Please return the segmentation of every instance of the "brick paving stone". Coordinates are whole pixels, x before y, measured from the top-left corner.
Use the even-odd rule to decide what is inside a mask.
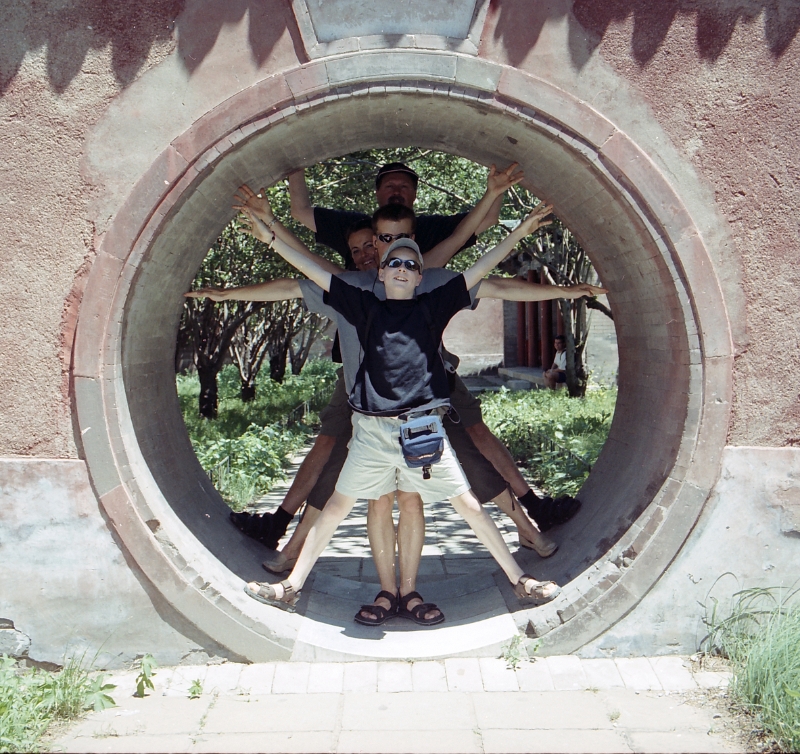
[[[672,754],[714,754],[726,752],[740,752],[741,749],[709,733],[694,731],[669,732],[634,731],[627,734],[627,739],[637,753],[646,754],[661,754],[666,751]]]
[[[624,683],[617,667],[613,660],[609,658],[582,659],[582,665],[589,688],[601,689],[605,689],[617,687],[624,687]]]
[[[575,752],[576,754],[627,753],[632,751],[620,734],[612,730],[489,730],[483,732],[483,753],[488,754],[526,754],[538,752],[549,754],[556,752]]]
[[[257,733],[240,733],[204,734],[197,739],[195,745],[191,748],[191,752],[215,754],[243,754],[258,753],[273,754],[305,754],[309,752],[330,752],[334,750],[334,733],[329,731],[262,731]]]
[[[710,729],[713,711],[696,707],[674,694],[667,695],[655,691],[635,693],[628,689],[610,689],[598,695],[617,728],[621,729],[645,731],[672,731],[685,732],[691,730],[706,732]]]
[[[343,689],[344,665],[341,663],[315,663],[311,665],[308,683],[308,693],[341,693]]]
[[[377,691],[377,682],[378,662],[360,662],[358,663],[346,664],[345,669],[343,683],[343,691],[346,693],[361,692],[373,692]]]
[[[661,685],[652,667],[646,658],[615,658],[615,663],[625,684],[626,688],[633,690],[661,690]]]
[[[379,693],[388,693],[409,692],[413,690],[411,671],[410,665],[402,662],[384,662],[378,664],[377,685],[377,689]]]
[[[458,693],[384,693],[370,694],[345,694],[341,722],[342,730],[359,730],[380,731],[396,729],[399,721],[403,722],[405,728],[416,735],[423,731],[456,730],[472,730],[477,723],[469,695]],[[485,696],[476,693],[473,698]]]
[[[587,680],[579,657],[568,655],[566,656],[552,656],[544,658],[550,672],[555,690],[582,690],[588,687]]]
[[[661,684],[662,688],[666,691],[685,691],[697,689],[697,684],[692,675],[691,671],[682,657],[664,657],[650,658],[649,661]]]
[[[174,734],[158,735],[115,736],[111,734],[101,734],[96,737],[89,738],[81,737],[58,746],[60,751],[78,754],[87,754],[114,753],[127,754],[134,751],[144,754],[159,754],[173,752],[179,754],[192,751],[192,739],[187,735]]]
[[[236,663],[226,663],[219,665],[212,665],[207,667],[207,671],[203,683],[203,689],[204,693],[219,693],[223,694],[232,692],[237,688],[242,670],[246,666]]]
[[[519,666],[516,672],[520,691],[550,691],[554,690],[554,684],[547,664],[540,659],[530,662],[526,662]]]
[[[443,730],[419,731],[410,727],[397,730],[383,730],[379,732],[368,730],[343,730],[340,734],[336,751],[342,754],[367,753],[374,754],[480,754],[482,750],[479,736],[472,730]]]
[[[437,661],[423,661],[421,662],[414,662],[411,669],[412,675],[413,692],[444,692],[448,691],[447,678],[444,663]]]
[[[491,729],[511,730],[515,729],[536,731],[548,729],[559,731],[569,729],[612,729],[605,703],[594,693],[583,691],[541,692],[520,692],[515,693],[491,692],[471,695],[479,727],[485,731]]]
[[[451,691],[474,692],[480,692],[484,690],[482,680],[480,666],[477,658],[447,658],[444,663],[447,678],[448,688]]]
[[[176,668],[170,680],[168,688],[164,692],[164,696],[171,696],[188,697],[190,688],[195,680],[199,681],[204,691],[208,690],[204,683],[207,670],[207,666],[181,666]]]
[[[700,688],[710,688],[727,687],[731,677],[731,673],[727,672],[703,671],[698,671],[693,674],[694,679]]]
[[[207,712],[202,734],[249,733],[260,733],[267,736],[279,731],[291,732],[333,731],[340,717],[341,694],[319,694],[310,699],[307,695],[289,694],[272,694],[259,697],[235,696],[220,696]]]
[[[509,667],[505,660],[497,658],[480,658],[479,662],[484,690],[490,692],[515,691],[519,691],[519,685],[516,673],[514,669]]]
[[[272,690],[274,694],[297,693],[306,693],[308,688],[308,679],[310,672],[310,663],[306,662],[282,662],[276,664]]]
[[[241,693],[248,693],[252,695],[259,695],[271,693],[275,671],[275,663],[260,663],[247,666],[242,670],[239,678],[238,689]]]

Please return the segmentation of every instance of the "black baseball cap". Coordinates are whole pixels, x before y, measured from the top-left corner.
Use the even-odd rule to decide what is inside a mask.
[[[384,176],[391,173],[403,173],[408,175],[412,178],[415,188],[418,186],[418,177],[417,173],[407,166],[402,163],[394,162],[382,166],[379,170],[376,176],[376,189],[380,187],[381,182]]]

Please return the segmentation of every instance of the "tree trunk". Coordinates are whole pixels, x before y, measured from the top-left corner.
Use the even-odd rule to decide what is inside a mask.
[[[200,415],[208,419],[213,419],[217,418],[218,400],[217,371],[214,367],[202,366],[198,365],[197,370],[200,383],[199,410]]]
[[[240,392],[240,396],[241,400],[245,403],[250,402],[254,400],[256,396],[256,388],[255,383],[249,383],[241,382]]]
[[[286,365],[287,353],[288,349],[284,344],[279,350],[273,353],[270,353],[270,378],[275,382],[281,384],[284,380]]]

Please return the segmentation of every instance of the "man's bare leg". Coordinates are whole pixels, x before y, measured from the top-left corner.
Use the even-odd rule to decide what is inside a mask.
[[[540,555],[544,556],[548,550],[552,550],[551,554],[555,552],[555,543],[539,531],[535,523],[530,520],[521,506],[515,503],[511,492],[506,490],[491,501],[512,520],[516,526],[520,537],[531,543]]]
[[[489,429],[482,421],[465,429],[475,445],[508,483],[515,494],[542,532],[571,519],[580,510],[580,502],[568,496],[553,501],[549,496],[543,499],[534,493],[520,472],[507,448]]]
[[[355,504],[356,498],[343,495],[335,491],[309,531],[296,564],[287,579],[297,593],[301,590],[312,568],[330,541],[339,525],[350,512]],[[283,596],[284,592],[281,584],[273,585],[279,599]],[[260,584],[256,582],[251,582],[247,585],[253,592],[258,592]]]
[[[336,437],[324,435],[318,435],[311,449],[303,461],[295,477],[280,506],[284,510],[292,515],[296,514],[307,498],[317,481],[322,470],[329,458],[336,442]]]
[[[425,537],[425,523],[422,499],[418,494],[397,490],[398,505],[400,513],[397,533],[400,573],[400,594],[401,598],[416,591],[416,582],[420,566]],[[424,613],[425,620],[432,620],[442,615],[441,611],[436,607]],[[407,609],[411,610],[424,601],[418,598],[414,598],[408,601]]]
[[[382,591],[397,595],[395,553],[396,539],[394,523],[392,512],[394,503],[394,494],[383,496],[376,500],[369,500],[367,519],[367,530],[373,559],[379,579]],[[392,608],[388,599],[381,597],[372,603],[388,610]],[[362,609],[360,615],[368,620],[373,620],[377,618],[376,614]]]
[[[492,464],[495,468],[508,483],[516,496],[520,497],[529,491],[530,487],[524,478],[507,448],[489,429],[482,421],[466,428],[468,434],[477,448]]]

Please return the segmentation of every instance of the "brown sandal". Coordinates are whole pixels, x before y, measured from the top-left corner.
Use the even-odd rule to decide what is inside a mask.
[[[540,582],[528,574],[523,574],[517,583],[513,588],[521,604],[525,605],[529,604],[535,606],[547,603],[555,599],[561,593],[561,589],[554,581],[548,581]],[[533,580],[534,584],[530,589],[525,586]]]
[[[245,585],[244,590],[247,595],[260,602],[291,612],[295,612],[295,606],[299,600],[300,596],[300,592],[296,592],[293,586],[287,579],[279,583],[283,588],[283,595],[278,597],[277,592],[273,584],[257,582],[251,582]],[[251,584],[258,588],[252,589]]]

